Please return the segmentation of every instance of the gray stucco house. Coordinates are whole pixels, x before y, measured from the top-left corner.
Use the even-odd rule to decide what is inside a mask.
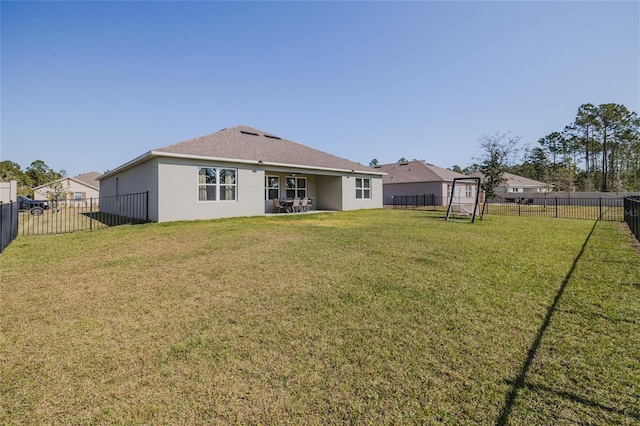
[[[406,162],[386,164],[376,166],[375,169],[386,173],[383,178],[383,191],[385,204],[393,204],[393,197],[399,196],[416,195],[434,195],[436,204],[443,205],[443,206],[448,204],[452,183],[454,178],[463,178],[467,176],[441,167],[421,161],[415,160]],[[469,187],[469,194],[462,192],[461,196],[465,202],[470,202],[472,196],[471,191],[471,187]],[[461,190],[464,191],[464,186],[460,186]]]
[[[149,221],[160,222],[263,215],[274,212],[273,198],[311,197],[314,201],[312,209],[336,211],[377,208],[383,208],[382,183],[383,172],[250,127],[238,126],[150,151],[106,173],[99,178],[101,198],[119,195],[148,192]],[[117,206],[110,202],[112,213],[118,213]]]

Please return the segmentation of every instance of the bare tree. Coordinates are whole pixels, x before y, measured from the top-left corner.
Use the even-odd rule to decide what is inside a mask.
[[[482,187],[488,199],[496,196],[496,189],[505,179],[503,175],[506,170],[509,166],[511,156],[516,153],[516,147],[522,137],[513,137],[509,136],[510,132],[504,133],[497,132],[493,135],[483,134],[479,140],[480,147],[485,151],[484,156],[480,158],[480,170],[484,176],[484,180]]]

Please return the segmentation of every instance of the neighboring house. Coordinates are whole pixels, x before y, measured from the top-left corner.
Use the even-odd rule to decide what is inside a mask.
[[[312,197],[313,201],[312,209],[336,211],[375,208],[382,208],[382,172],[366,166],[287,140],[263,131],[244,126],[239,126],[150,151],[106,173],[99,178],[102,197],[148,192],[149,221],[160,222],[263,215],[274,212],[274,198]],[[115,205],[109,207],[110,213],[119,214]]]
[[[0,182],[0,202],[4,203],[13,202],[17,200],[17,181],[13,180],[7,182]]]
[[[518,196],[521,194],[542,193],[550,191],[549,186],[545,183],[509,173],[502,173],[505,180],[496,189],[496,194],[499,196]],[[484,180],[484,176],[480,171],[469,175],[473,177],[478,177]]]
[[[436,205],[448,205],[453,178],[465,178],[465,175],[421,161],[414,160],[407,162],[378,165],[374,169],[387,173],[383,178],[383,191],[385,204],[393,204],[393,197],[412,195],[434,195]],[[473,199],[473,187],[469,185],[460,185],[460,193],[456,194],[456,199],[465,203],[471,203]]]
[[[89,172],[73,177],[65,177],[41,186],[34,188],[34,199],[49,200],[51,196],[54,184],[58,183],[62,183],[63,198],[66,205],[79,207],[81,204],[86,203],[89,198],[99,199],[100,193],[100,184],[97,179],[101,174],[97,172]]]

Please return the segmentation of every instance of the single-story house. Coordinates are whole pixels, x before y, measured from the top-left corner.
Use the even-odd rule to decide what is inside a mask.
[[[550,187],[546,184],[538,181],[521,176],[509,173],[502,173],[505,180],[496,189],[496,194],[499,196],[508,196],[512,195],[517,196],[521,194],[542,193],[550,191]],[[483,182],[485,177],[481,172],[476,172],[470,175],[472,177],[479,177]]]
[[[454,178],[465,178],[465,175],[421,161],[416,160],[412,161],[378,165],[374,168],[387,173],[383,177],[383,191],[385,204],[394,204],[393,198],[400,196],[427,195],[433,195],[436,205],[447,205],[449,201],[452,183]],[[466,184],[461,184],[455,194],[456,200],[465,203],[472,203],[475,196],[473,188],[476,185]]]
[[[148,192],[148,219],[157,222],[265,215],[276,211],[273,199],[309,197],[313,199],[312,210],[341,211],[382,207],[382,180],[383,172],[247,126],[238,126],[150,151],[106,173],[99,178],[102,198],[121,195]],[[118,214],[117,206],[110,203],[108,207],[102,203],[101,210],[110,209],[110,213]]]
[[[89,172],[73,177],[65,177],[43,185],[34,188],[34,199],[39,200],[47,200],[51,199],[55,191],[54,186],[59,183],[58,190],[62,192],[62,201],[68,206],[79,206],[91,198],[98,199],[100,195],[100,182],[96,179],[102,174],[98,172]]]

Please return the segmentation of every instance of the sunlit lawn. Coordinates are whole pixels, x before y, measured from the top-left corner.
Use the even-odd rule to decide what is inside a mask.
[[[444,222],[442,212],[375,210],[367,211],[128,226],[56,236],[20,237],[1,254],[0,355],[0,424],[638,424],[640,418],[640,255],[621,223],[527,217],[489,216],[473,224]]]

